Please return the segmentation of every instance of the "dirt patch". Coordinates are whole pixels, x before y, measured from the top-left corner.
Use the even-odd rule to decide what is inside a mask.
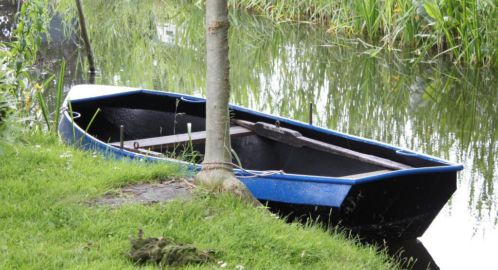
[[[192,196],[192,192],[195,187],[191,182],[181,179],[183,180],[175,180],[156,183],[139,184],[122,188],[119,193],[108,193],[102,198],[94,201],[94,204],[99,205],[119,206],[125,204],[131,204],[135,203],[140,204],[161,203],[168,202],[175,199],[189,200]]]

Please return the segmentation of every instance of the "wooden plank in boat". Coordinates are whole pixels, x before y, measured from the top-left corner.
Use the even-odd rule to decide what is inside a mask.
[[[137,153],[142,154],[146,156],[159,157],[164,157],[164,155],[163,154],[158,152],[152,151],[148,149],[136,148],[138,149],[127,147],[123,147],[125,150]]]
[[[379,171],[374,171],[363,173],[351,175],[348,175],[340,177],[338,178],[351,179],[358,179],[372,176],[379,175],[386,173],[391,172],[391,170],[377,170]]]
[[[190,141],[194,144],[204,143],[206,138],[206,131],[200,131],[196,132],[193,132],[189,134],[188,133],[157,137],[141,139],[124,141],[123,143],[125,148],[129,148],[134,149],[139,148],[153,150],[161,149],[175,146],[176,145],[187,143]],[[230,127],[230,133],[231,137],[235,137],[248,135],[253,133],[252,131],[246,128],[239,126]],[[110,144],[119,148],[121,142],[114,142]]]
[[[306,137],[299,132],[291,129],[285,128],[262,122],[255,123],[242,120],[235,119],[231,120],[236,124],[244,127],[253,131],[257,134],[261,136],[297,147],[307,147],[315,150],[322,151],[341,156],[361,161],[361,162],[396,170],[412,168],[413,167],[387,159],[372,155],[362,153],[349,149]]]
[[[380,166],[391,169],[406,169],[411,168],[410,166],[403,164],[387,159],[372,155],[362,153],[349,149],[326,143],[316,140],[305,137],[298,138],[303,142],[303,146],[305,146],[317,150],[323,151],[342,156],[358,160],[367,163]]]

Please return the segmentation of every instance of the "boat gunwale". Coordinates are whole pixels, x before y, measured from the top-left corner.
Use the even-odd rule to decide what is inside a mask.
[[[318,132],[385,148],[396,151],[410,154],[422,159],[445,164],[441,166],[412,168],[392,171],[377,175],[368,176],[356,179],[351,179],[340,177],[323,176],[282,173],[278,173],[267,175],[259,175],[262,173],[266,173],[269,171],[233,169],[236,176],[242,178],[253,177],[250,179],[267,179],[308,182],[348,185],[354,185],[385,180],[401,176],[435,173],[457,172],[463,169],[463,165],[454,163],[432,156],[397,146],[378,141],[344,133],[312,125],[296,120],[264,113],[256,111],[236,105],[230,105],[228,108],[258,116],[274,119],[284,123],[312,130]],[[85,136],[101,147],[111,150],[116,154],[125,153],[127,157],[134,158],[145,159],[149,161],[165,161],[187,165],[189,170],[194,171],[199,171],[203,166],[199,164],[190,163],[176,159],[154,157],[125,150],[108,144],[87,133],[77,124],[73,122],[67,111],[67,102],[84,102],[143,93],[162,96],[168,96],[176,98],[181,98],[185,102],[206,102],[205,98],[198,97],[186,94],[145,89],[114,86],[115,89],[122,88],[122,92],[118,92],[88,97],[83,97],[72,99],[70,94],[74,87],[69,92],[63,104],[64,118],[73,126],[78,129],[82,136]],[[97,87],[100,85],[77,85],[77,87]]]

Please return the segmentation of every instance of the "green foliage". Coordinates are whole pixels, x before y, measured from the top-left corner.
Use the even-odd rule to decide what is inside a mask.
[[[13,32],[13,40],[0,45],[0,93],[2,118],[11,117],[17,121],[10,121],[11,125],[18,121],[22,122],[23,126],[33,127],[38,126],[42,117],[47,123],[48,119],[48,109],[43,99],[43,93],[45,89],[49,88],[53,77],[49,77],[43,83],[39,83],[37,78],[32,75],[33,67],[36,61],[36,57],[41,44],[42,36],[47,35],[46,26],[48,22],[48,1],[44,0],[33,0],[29,1],[24,1],[16,17],[17,24]],[[0,123],[4,130],[7,126]],[[0,126],[0,137],[2,136],[1,132],[2,128]]]
[[[400,1],[384,0],[372,0],[336,1],[313,0],[301,1],[296,0],[286,1],[254,0],[230,1],[230,4],[238,8],[245,8],[261,13],[277,22],[288,21],[294,21],[326,24],[329,28],[329,32],[340,37],[351,37],[355,36],[366,37],[368,41],[389,49],[395,46],[422,50],[435,57],[446,55],[455,63],[477,64],[483,66],[498,66],[498,35],[496,27],[498,23],[498,12],[496,8],[496,3],[491,0],[472,0],[468,1],[450,0],[404,0]]]
[[[48,19],[46,2],[41,0],[35,1],[24,1],[17,17],[18,22],[13,32],[13,37],[14,41],[6,44],[5,53],[6,72],[9,79],[2,90],[15,97],[18,104],[19,109],[29,112],[33,107],[33,97],[36,90],[37,90],[29,72],[35,62],[37,53],[41,44],[42,34],[46,33],[46,26]]]
[[[55,131],[59,122],[60,116],[61,111],[60,110],[63,100],[64,83],[65,67],[65,62],[62,62],[62,64],[60,68],[59,74],[56,86],[56,90],[55,109],[54,125],[54,129]],[[47,121],[47,127],[51,126],[50,125]],[[92,121],[93,123],[93,119],[92,117]]]
[[[356,29],[360,29],[360,31],[368,36],[370,40],[372,40],[377,37],[378,37],[380,28],[379,26],[381,17],[379,13],[378,2],[377,0],[352,0],[353,5],[353,9],[357,16],[355,19],[355,25]]]
[[[190,243],[202,250],[212,248],[220,252],[219,260],[226,262],[228,270],[240,265],[247,269],[388,269],[393,268],[384,255],[378,255],[375,249],[354,244],[342,235],[325,231],[320,227],[288,224],[272,215],[266,209],[249,207],[237,199],[227,195],[215,197],[198,192],[193,201],[176,201],[168,204],[142,205],[126,205],[116,208],[92,205],[91,201],[109,192],[116,192],[119,187],[143,181],[160,181],[178,174],[179,168],[166,165],[110,160],[60,144],[55,136],[36,134],[24,138],[27,143],[5,146],[4,154],[0,154],[0,205],[0,242],[0,269],[133,269],[137,267],[123,256],[129,249],[128,237],[141,228],[149,235],[162,235],[183,243]],[[212,269],[213,265],[200,266],[189,266],[188,269]],[[143,269],[158,269],[154,266],[147,265]]]
[[[6,136],[6,132],[7,128],[11,126],[11,122],[16,106],[15,98],[12,94],[14,72],[10,65],[10,62],[12,58],[12,55],[5,46],[0,45],[0,139],[4,139]]]
[[[15,121],[13,123],[13,117],[12,115],[15,110],[15,104],[11,97],[7,94],[2,92],[0,92],[0,139],[2,140],[12,138],[8,135],[8,130],[14,125]]]

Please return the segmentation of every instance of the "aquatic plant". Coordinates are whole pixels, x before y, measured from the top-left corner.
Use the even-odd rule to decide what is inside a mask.
[[[13,113],[15,110],[15,104],[10,96],[5,93],[0,92],[0,140],[12,139],[8,131],[12,129],[13,123],[15,123],[15,118],[13,117]],[[0,85],[2,79],[0,76]]]
[[[495,3],[491,0],[472,0],[468,1],[446,0],[403,0],[399,1],[385,0],[326,1],[320,0],[313,0],[301,1],[297,0],[285,1],[255,0],[231,0],[231,5],[237,8],[249,9],[262,14],[277,22],[290,21],[313,23],[320,23],[326,25],[331,33],[341,38],[366,37],[366,41],[371,42],[375,45],[391,49],[395,46],[399,48],[406,48],[411,49],[419,55],[429,58],[447,56],[455,63],[476,64],[482,66],[498,66],[498,32],[495,27],[498,23],[498,13]]]
[[[33,128],[42,128],[39,124],[43,121],[47,124],[46,129],[51,129],[49,109],[44,99],[44,93],[47,89],[51,89],[54,76],[49,76],[43,80],[33,74],[34,67],[36,63],[38,52],[40,48],[43,35],[48,39],[47,27],[49,19],[48,8],[48,1],[44,0],[23,1],[16,18],[16,23],[13,31],[12,40],[9,42],[3,43],[0,49],[0,88],[2,118],[11,117],[15,115],[17,120],[23,123],[23,126],[27,126]],[[64,73],[63,70],[57,81],[57,104],[62,103],[63,77]],[[54,113],[56,123],[59,114],[57,108]]]

